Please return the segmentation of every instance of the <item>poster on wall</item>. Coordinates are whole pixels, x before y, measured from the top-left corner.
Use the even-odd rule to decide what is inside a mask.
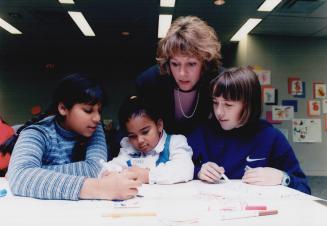
[[[323,114],[327,114],[327,99],[323,99],[322,102],[322,106]]]
[[[269,123],[274,124],[280,124],[283,122],[280,120],[273,120],[272,117],[272,111],[266,111],[266,119]]]
[[[320,114],[321,105],[320,104],[320,100],[309,100],[307,104],[307,110],[308,116],[319,116]]]
[[[264,103],[268,105],[276,105],[278,102],[278,96],[277,89],[274,88],[270,86],[264,86],[262,87],[263,103]]]
[[[299,77],[288,77],[288,93],[292,95],[292,91],[295,87],[295,83],[293,82],[297,81],[301,81]]]
[[[314,82],[313,85],[313,98],[327,98],[326,89],[326,84],[319,82]]]
[[[299,96],[303,95],[303,82],[300,80],[295,80],[291,82],[291,95],[295,96]]]
[[[293,119],[292,123],[293,127],[292,126],[293,132],[293,142],[321,142],[322,140],[321,127],[321,119]]]
[[[271,71],[269,70],[257,69],[252,70],[255,72],[258,78],[261,85],[270,85],[271,83]]]
[[[293,106],[285,106],[275,105],[277,106],[272,106],[272,119],[275,120],[289,120],[293,119],[294,115],[294,110]]]

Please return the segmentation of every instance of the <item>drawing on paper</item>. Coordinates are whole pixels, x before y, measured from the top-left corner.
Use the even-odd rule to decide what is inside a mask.
[[[313,97],[316,98],[327,98],[326,89],[326,84],[322,83],[320,83],[316,82],[318,83],[313,83]]]
[[[294,115],[294,110],[293,106],[285,106],[275,105],[277,106],[272,106],[272,119],[275,120],[289,120],[293,119]]]
[[[320,101],[318,100],[309,100],[307,106],[307,112],[309,116],[319,116],[320,114],[320,107],[321,109]]]
[[[270,70],[254,69],[254,71],[256,74],[258,78],[261,85],[270,85],[271,83],[271,72]]]
[[[321,119],[293,119],[293,141],[296,142],[321,142]]]
[[[277,104],[277,89],[274,88],[270,86],[263,86],[262,88],[263,102],[266,104]]]

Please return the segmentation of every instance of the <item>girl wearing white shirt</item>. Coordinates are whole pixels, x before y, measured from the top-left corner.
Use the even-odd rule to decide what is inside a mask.
[[[105,163],[101,172],[100,177],[114,171],[119,171],[126,170],[135,172],[139,175],[139,179],[144,183],[157,184],[170,184],[190,181],[193,177],[194,166],[191,158],[193,153],[191,148],[187,143],[185,136],[181,135],[172,135],[166,134],[163,128],[163,120],[151,109],[149,109],[147,103],[143,100],[136,96],[130,96],[123,104],[120,109],[119,118],[121,128],[126,132],[127,136],[121,140],[121,148],[118,156],[111,161]]]

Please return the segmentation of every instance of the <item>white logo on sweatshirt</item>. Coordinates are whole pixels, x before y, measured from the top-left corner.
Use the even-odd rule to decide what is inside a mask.
[[[264,160],[267,158],[263,158],[251,159],[250,156],[247,156],[246,161],[248,162],[252,162],[257,161]]]

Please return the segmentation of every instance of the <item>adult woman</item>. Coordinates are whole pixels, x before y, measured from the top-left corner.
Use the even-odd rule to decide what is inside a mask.
[[[209,83],[211,79],[222,71],[220,60],[221,59],[220,50],[221,46],[218,40],[216,33],[212,27],[198,17],[190,16],[177,18],[172,24],[165,38],[159,41],[157,52],[157,61],[159,65],[153,66],[141,74],[137,79],[137,87],[139,94],[145,98],[161,115],[165,123],[166,129],[168,133],[175,133],[188,134],[200,123],[208,119],[210,112],[210,104],[211,98],[209,94]]]

